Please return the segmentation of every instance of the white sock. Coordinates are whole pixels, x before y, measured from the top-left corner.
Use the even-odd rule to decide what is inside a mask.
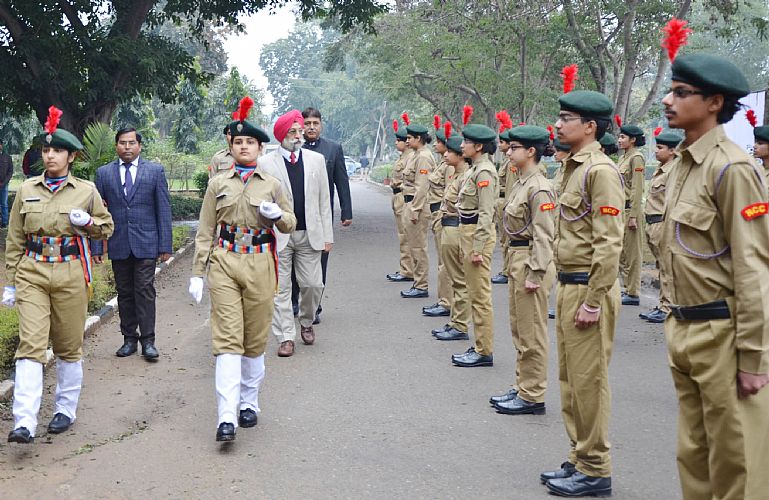
[[[15,422],[14,429],[22,427],[27,428],[32,436],[35,435],[37,423],[37,415],[39,411],[41,402],[43,386],[43,365],[36,361],[29,359],[18,359],[16,365],[13,406],[13,413]]]
[[[82,385],[83,375],[82,360],[74,362],[66,362],[57,357],[56,361],[57,381],[55,396],[55,408],[54,413],[61,413],[67,416],[74,422],[76,416],[76,412]]]
[[[265,372],[264,354],[254,358],[243,356],[241,363],[240,409],[240,410],[251,409],[259,414],[258,398],[259,388],[264,378]]]
[[[225,422],[234,424],[237,427],[238,418],[237,413],[240,397],[241,373],[241,360],[242,356],[239,354],[224,353],[216,356],[216,369],[215,380],[218,408],[218,425]]]

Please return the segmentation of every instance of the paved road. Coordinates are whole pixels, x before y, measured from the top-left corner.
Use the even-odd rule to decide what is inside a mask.
[[[487,404],[488,395],[508,389],[514,369],[514,355],[506,317],[506,288],[494,285],[495,367],[468,369],[450,366],[450,354],[464,350],[468,343],[433,341],[428,331],[442,323],[420,315],[420,307],[433,301],[398,298],[401,285],[386,282],[384,275],[395,270],[397,243],[386,190],[357,181],[352,187],[356,219],[352,228],[336,228],[337,240],[330,262],[330,277],[316,346],[299,345],[297,355],[288,359],[277,358],[274,338],[268,345],[267,376],[259,402],[263,411],[256,429],[241,429],[231,447],[214,443],[216,421],[208,305],[194,306],[186,295],[189,256],[160,280],[158,322],[160,362],[152,366],[136,356],[119,360],[112,355],[121,341],[115,319],[87,340],[85,384],[77,423],[64,435],[46,436],[44,426],[50,417],[53,388],[49,377],[37,443],[28,447],[0,443],[0,496],[7,498],[197,498],[254,496],[258,498],[549,498],[538,480],[539,471],[559,466],[568,448],[560,416],[557,382],[547,394],[548,413],[544,416],[498,416]],[[675,457],[676,404],[660,328],[637,320],[638,308],[627,308],[622,314],[611,367],[613,398],[612,432],[615,499],[679,498]],[[552,346],[550,380],[556,381],[555,350]],[[11,429],[11,422],[4,421],[3,433]],[[499,269],[499,255],[495,255],[494,271]]]

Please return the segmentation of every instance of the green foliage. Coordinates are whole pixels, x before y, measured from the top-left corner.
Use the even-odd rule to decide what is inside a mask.
[[[370,179],[375,182],[380,183],[384,182],[384,179],[391,177],[393,168],[393,164],[387,164],[383,165],[380,165],[372,169],[369,175]]]
[[[0,378],[4,378],[8,374],[13,363],[15,351],[18,346],[18,332],[19,324],[17,308],[8,308],[2,307],[0,310]]]
[[[170,196],[172,216],[173,220],[194,220],[198,219],[203,200],[198,197],[192,197],[177,195],[172,195]]]
[[[193,175],[193,182],[201,198],[204,196],[206,190],[208,185],[209,177],[208,171],[204,170],[197,170]]]
[[[181,153],[194,154],[198,152],[198,141],[200,140],[201,132],[199,125],[201,118],[204,99],[201,88],[193,82],[189,80],[185,80],[180,84],[179,95],[179,100],[180,104],[178,117],[172,130],[175,146]]]
[[[103,264],[94,266],[92,286],[92,294],[88,304],[88,309],[89,313],[94,314],[104,307],[107,302],[117,295],[114,276],[111,265],[107,259]]]
[[[127,101],[125,101],[118,106],[112,121],[112,127],[116,130],[128,127],[136,128],[142,136],[144,146],[154,141],[157,137],[157,132],[154,126],[155,117],[150,100],[137,95]]]
[[[172,248],[175,253],[177,251],[188,241],[189,237],[190,230],[189,226],[183,225],[174,226],[172,232]]]
[[[83,144],[84,148],[79,157],[75,162],[73,166],[73,174],[78,177],[85,179],[93,179],[98,168],[112,161],[115,156],[115,132],[111,129],[109,125],[99,122],[95,122],[87,127],[84,135]]]
[[[0,114],[0,143],[2,143],[5,152],[9,154],[23,154],[28,148],[34,135],[43,132],[33,115],[29,112],[18,115],[8,112],[1,111]]]

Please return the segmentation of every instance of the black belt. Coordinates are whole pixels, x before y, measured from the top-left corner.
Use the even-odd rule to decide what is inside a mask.
[[[447,227],[458,227],[459,225],[459,217],[457,216],[446,216],[442,217],[441,222],[442,226]]]
[[[630,209],[632,205],[630,201],[626,201],[625,205],[625,209]]]
[[[275,242],[275,238],[273,234],[262,234],[258,235],[252,235],[252,246],[262,245]],[[222,227],[220,230],[219,238],[223,240],[227,241],[231,243],[236,243],[236,234],[226,230]]]
[[[648,224],[654,224],[659,223],[663,221],[663,215],[646,215],[645,218],[645,222]]]
[[[396,187],[392,187],[393,194],[397,194],[402,192],[402,188]]]
[[[530,245],[530,240],[510,240],[509,242],[509,246],[512,247],[529,247]]]
[[[470,224],[477,224],[479,219],[479,215],[477,215],[470,217],[460,216],[460,223],[463,224],[469,225]]]
[[[404,201],[407,203],[412,202],[414,198],[414,196],[412,195],[404,195]]]
[[[505,194],[504,192],[500,192],[499,195],[500,198],[505,198]]]
[[[671,315],[678,320],[687,321],[702,320],[726,319],[730,318],[730,312],[726,301],[722,299],[714,302],[692,306],[670,306]]]
[[[563,284],[589,285],[589,272],[571,272],[573,273],[558,272],[558,281]]]
[[[31,252],[42,255],[44,254],[44,247],[49,246],[40,242],[27,240],[25,243],[25,248]],[[80,254],[79,248],[77,244],[72,244],[68,245],[59,245],[60,256],[64,257],[65,256],[76,255]]]
[[[439,210],[441,205],[441,202],[435,202],[437,203],[432,203],[429,205],[430,211],[431,213]]]

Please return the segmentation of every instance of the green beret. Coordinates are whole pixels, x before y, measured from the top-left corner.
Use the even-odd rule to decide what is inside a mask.
[[[435,137],[440,141],[445,144],[446,143],[446,139],[445,134],[443,130],[438,129],[435,133]]]
[[[604,135],[599,141],[600,145],[605,147],[608,146],[615,146],[617,143],[615,136],[612,134],[607,132]]]
[[[655,143],[660,144],[673,148],[677,147],[680,142],[682,141],[682,137],[677,134],[670,131],[666,131],[661,133],[655,137]]]
[[[223,133],[224,135],[228,134],[229,130],[229,124],[224,126]]]
[[[553,139],[553,146],[556,150],[564,152],[568,152],[571,150],[571,146],[560,142],[558,138]]]
[[[411,124],[406,127],[407,134],[414,136],[428,134],[428,129],[423,126],[415,124]]]
[[[769,142],[769,126],[759,126],[754,128],[754,137],[756,140],[760,140],[764,141]]]
[[[403,129],[398,130],[400,131],[395,132],[395,135],[398,140],[405,141],[407,138],[407,134],[405,130]]]
[[[672,80],[689,84],[705,91],[717,94],[722,94],[733,97],[744,97],[750,93],[750,87],[743,73],[732,63],[725,59],[707,54],[687,54],[676,58],[672,66]]]
[[[239,121],[237,120],[230,123],[229,128],[231,136],[233,139],[238,136],[243,136],[254,137],[261,143],[270,143],[269,135],[260,128],[248,121]]]
[[[509,135],[511,141],[515,141],[527,144],[548,144],[550,140],[550,132],[547,130],[541,127],[530,125],[522,125],[510,130]]]
[[[476,124],[472,124],[465,127],[462,132],[463,137],[475,143],[493,143],[497,136],[496,132],[492,129],[484,125]]]
[[[560,109],[577,113],[585,117],[611,119],[613,108],[613,102],[605,95],[596,91],[582,90],[576,90],[563,95],[559,99]]]
[[[57,127],[53,134],[41,134],[40,139],[43,147],[49,146],[51,147],[65,149],[72,153],[83,149],[83,145],[74,135],[67,131]]]
[[[499,138],[501,141],[510,142],[510,134],[512,130],[513,129],[506,129],[506,130],[502,132],[499,134]]]
[[[631,124],[627,124],[620,127],[620,132],[627,136],[632,137],[644,137],[644,132],[640,127]]]
[[[446,141],[446,145],[448,149],[457,153],[461,155],[462,153],[462,148],[461,146],[463,141],[463,137],[458,134],[452,134],[450,138]]]

